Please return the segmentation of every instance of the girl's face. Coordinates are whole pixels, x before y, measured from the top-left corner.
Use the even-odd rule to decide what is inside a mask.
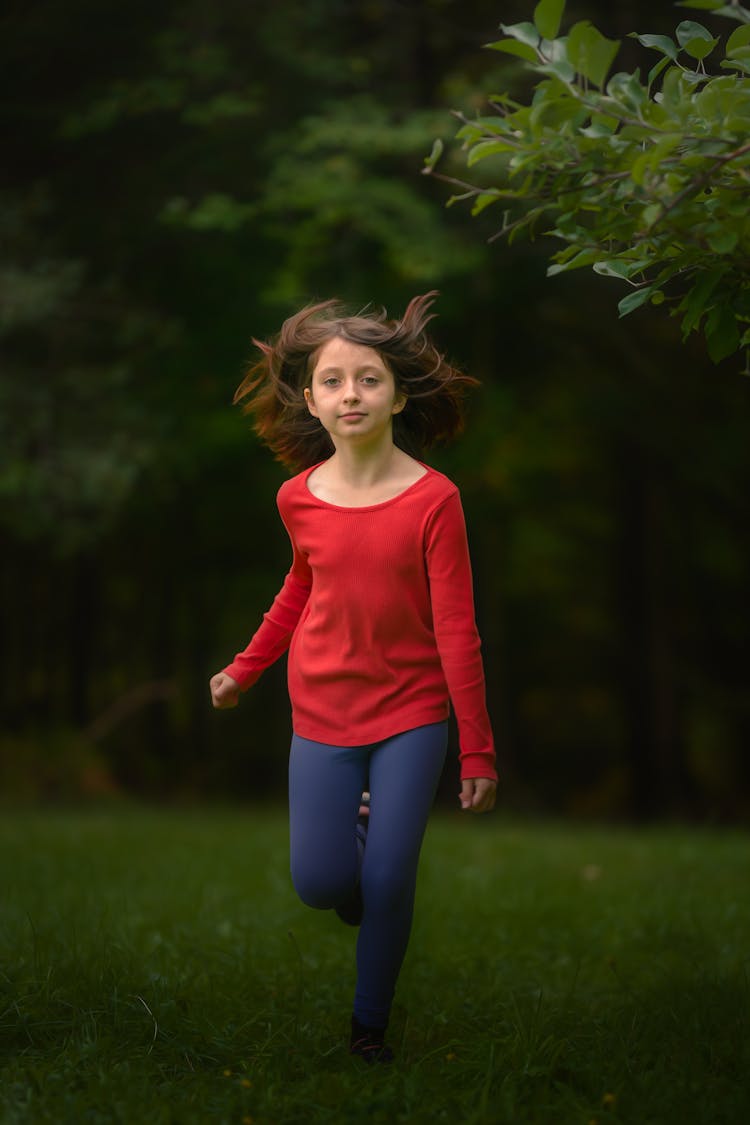
[[[317,417],[336,445],[339,441],[371,444],[392,437],[392,419],[405,405],[407,397],[397,390],[393,375],[375,349],[350,342],[342,337],[333,337],[320,348],[314,366],[310,386],[304,392],[310,413]]]

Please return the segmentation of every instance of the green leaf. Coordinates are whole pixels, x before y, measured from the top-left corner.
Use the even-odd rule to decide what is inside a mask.
[[[714,38],[710,31],[702,24],[692,21],[682,21],[678,26],[676,30],[676,35],[679,45],[684,48],[688,42],[697,38],[712,42]]]
[[[664,35],[648,34],[642,35],[634,32],[629,35],[635,38],[644,46],[654,48],[672,60],[676,60],[678,54],[678,50],[677,46],[671,38]]]
[[[555,276],[560,273],[590,265],[596,260],[598,250],[594,249],[586,249],[580,251],[568,261],[562,262],[549,266],[546,272],[548,277]]]
[[[670,59],[665,56],[657,62],[653,68],[649,72],[647,82],[648,87],[650,87],[659,75],[670,63]]]
[[[630,172],[631,177],[634,183],[640,186],[643,185],[646,174],[650,169],[651,163],[651,152],[647,150],[639,155],[632,165]]]
[[[592,139],[598,139],[604,137],[610,137],[618,126],[619,120],[615,117],[600,114],[592,115],[590,126],[579,129],[581,134]]]
[[[551,233],[563,239],[581,242],[585,241],[588,233],[585,229],[580,226],[577,215],[573,212],[564,211],[557,216],[554,230]],[[575,245],[572,250],[575,252]],[[558,254],[554,256],[558,259]]]
[[[660,94],[660,104],[676,117],[684,102],[684,92],[682,86],[682,68],[678,65],[669,67],[664,77]]]
[[[677,308],[684,313],[682,322],[683,338],[698,327],[714,291],[722,279],[728,267],[725,265],[721,267],[701,273],[698,280],[685,296]]]
[[[732,309],[727,303],[722,302],[711,309],[707,318],[705,333],[709,357],[716,364],[737,350],[740,343],[740,334],[736,318]]]
[[[586,19],[575,24],[569,33],[567,45],[568,59],[578,72],[600,89],[604,86],[607,74],[619,50],[620,40],[608,40]]]
[[[645,228],[649,229],[662,217],[664,210],[662,204],[658,202],[654,202],[645,207],[642,214],[642,221]]]
[[[736,248],[738,240],[738,232],[735,230],[723,230],[719,226],[715,233],[708,233],[707,240],[710,247],[715,253],[720,254],[730,253]]]
[[[500,24],[501,30],[507,35],[534,48],[537,47],[540,41],[540,35],[533,23],[525,22],[512,25]]]
[[[562,60],[554,62],[550,62],[537,68],[544,73],[549,74],[558,79],[565,84],[569,84],[573,82],[576,72],[574,67],[567,60]]]
[[[425,171],[433,171],[442,154],[444,149],[443,141],[438,137],[434,142],[429,156],[424,159]]]
[[[471,214],[476,217],[490,205],[499,201],[501,197],[500,193],[496,191],[488,191],[480,194],[477,198],[471,209]]]
[[[608,261],[600,261],[595,263],[593,268],[598,275],[616,277],[623,280],[628,280],[628,265],[613,259]]]
[[[719,64],[721,68],[739,70],[747,74],[750,74],[750,60],[745,60],[737,58],[737,59],[722,60]]]
[[[522,58],[527,61],[534,62],[538,62],[538,56],[536,50],[528,44],[512,38],[502,40],[484,45],[487,48],[492,49]]]
[[[684,44],[683,49],[693,58],[700,61],[708,56],[719,42],[718,38],[713,38],[709,41],[701,37],[695,37]]]
[[[696,86],[706,81],[707,77],[704,71],[697,70],[696,71],[685,69],[682,74],[683,80],[694,86]]]
[[[560,25],[565,8],[565,0],[541,0],[535,7],[533,19],[536,27],[542,37],[550,40],[555,39],[559,31]]]
[[[474,144],[471,148],[467,158],[467,166],[470,167],[489,156],[515,151],[516,146],[505,141],[501,140],[494,141],[490,140],[485,140]]]
[[[647,302],[652,295],[653,291],[653,286],[646,286],[646,287],[638,289],[628,294],[618,302],[618,307],[620,318],[624,317],[637,309]]]
[[[750,23],[737,28],[730,36],[726,45],[726,52],[728,55],[737,49],[750,44]]]
[[[612,76],[607,84],[606,90],[607,96],[618,102],[622,102],[627,108],[643,106],[648,100],[647,90],[641,85],[638,73],[630,74],[623,72],[618,72]]]

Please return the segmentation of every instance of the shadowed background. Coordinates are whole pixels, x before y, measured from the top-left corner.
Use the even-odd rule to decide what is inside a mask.
[[[750,808],[750,699],[747,692],[746,611],[749,384],[735,359],[712,367],[701,342],[681,344],[677,324],[658,309],[617,321],[619,283],[581,274],[546,280],[546,244],[487,244],[497,218],[445,209],[446,189],[419,174],[435,136],[449,142],[457,129],[449,111],[481,109],[484,93],[527,88],[523,68],[481,47],[498,36],[498,23],[530,18],[531,3],[478,0],[311,0],[162,4],[44,0],[34,5],[10,4],[0,22],[4,163],[0,181],[0,534],[1,788],[9,796],[271,797],[283,795],[290,728],[283,661],[230,714],[210,710],[207,679],[246,644],[289,567],[289,546],[273,501],[285,472],[257,442],[230,398],[252,353],[251,336],[269,336],[302,302],[334,296],[399,312],[414,293],[440,289],[435,335],[451,357],[482,380],[462,442],[430,459],[462,489],[474,562],[478,614],[505,801],[512,808],[591,816],[741,819]],[[567,20],[588,17],[608,36],[672,30],[682,10],[636,1],[570,4]],[[456,761],[447,766],[442,799],[454,801]],[[617,66],[638,64],[638,50],[630,41]]]

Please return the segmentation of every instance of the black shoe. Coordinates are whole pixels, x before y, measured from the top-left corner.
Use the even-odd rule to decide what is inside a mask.
[[[361,1023],[356,1017],[352,1015],[351,1026],[350,1053],[363,1059],[367,1064],[392,1062],[394,1058],[393,1050],[384,1043],[385,1028],[372,1028]]]

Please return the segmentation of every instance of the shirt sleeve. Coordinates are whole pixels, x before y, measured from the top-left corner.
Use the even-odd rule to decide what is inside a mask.
[[[486,705],[485,683],[480,640],[475,621],[472,575],[463,511],[458,491],[449,496],[430,516],[427,522],[425,548],[434,628],[439,655],[457,722],[459,737],[459,755],[462,779],[483,777],[496,780],[494,741]]]
[[[288,518],[285,514],[280,498],[279,509],[293,547],[293,562],[281,589],[263,618],[262,623],[244,650],[236,655],[233,662],[222,670],[237,682],[242,690],[246,690],[258,680],[263,671],[276,661],[288,648],[295,630],[309,599],[312,577],[306,555],[298,547]]]

